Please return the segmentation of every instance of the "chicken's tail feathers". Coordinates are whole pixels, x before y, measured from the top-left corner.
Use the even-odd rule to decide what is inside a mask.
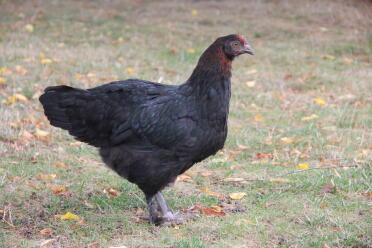
[[[48,119],[51,125],[67,130],[70,134],[80,141],[84,142],[97,147],[102,147],[110,144],[111,124],[106,121],[111,112],[110,105],[106,104],[102,99],[88,90],[80,89],[67,86],[52,86],[47,88],[46,87],[44,94],[41,95],[39,99],[44,108],[44,112]]]

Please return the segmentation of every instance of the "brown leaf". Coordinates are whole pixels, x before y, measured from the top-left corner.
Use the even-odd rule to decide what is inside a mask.
[[[89,243],[87,246],[87,248],[91,248],[98,247],[99,246],[99,242],[91,242],[93,243]]]
[[[47,239],[49,240],[45,240],[40,243],[40,247],[43,247],[51,244],[55,242],[56,241],[58,240],[55,239]]]
[[[192,181],[192,178],[190,176],[183,174],[181,175],[179,175],[176,180],[177,182],[180,181]]]
[[[271,153],[258,153],[255,155],[256,159],[271,159],[273,158],[273,154]]]
[[[209,171],[207,172],[203,172],[200,174],[204,177],[208,177],[212,175],[214,173]]]
[[[36,176],[36,178],[43,180],[52,180],[56,178],[56,174],[51,174],[49,175],[41,173],[38,173]]]
[[[226,216],[226,213],[222,211],[218,211],[214,208],[212,207],[208,207],[210,208],[203,208],[202,211],[203,214],[208,215],[224,216]]]
[[[70,228],[73,229],[77,228],[79,226],[83,226],[87,224],[83,221],[85,220],[81,220],[71,225]]]
[[[60,168],[65,168],[66,166],[66,164],[62,162],[57,162],[55,165],[55,167]]]
[[[38,233],[42,236],[47,237],[48,237],[52,235],[53,233],[53,229],[49,228],[45,228],[43,229]]]
[[[324,184],[324,185],[321,191],[320,192],[320,193],[325,194],[330,193],[335,194],[336,192],[336,187],[332,186],[334,185],[328,184]]]
[[[110,196],[115,198],[116,197],[117,197],[122,193],[112,188],[105,188],[103,191],[104,193]]]
[[[208,195],[218,197],[222,197],[223,195],[217,192],[214,192],[209,189],[209,188],[204,187],[200,189],[200,191]]]
[[[48,189],[49,189],[56,195],[58,195],[65,194],[69,192],[65,187],[66,186],[58,185],[47,184]]]
[[[285,74],[284,80],[288,80],[293,78],[293,75],[291,74],[287,74],[286,76]]]

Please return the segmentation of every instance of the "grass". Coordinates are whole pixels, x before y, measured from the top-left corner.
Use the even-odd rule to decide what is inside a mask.
[[[0,191],[0,247],[108,247],[112,246],[147,247],[328,247],[372,247],[371,195],[372,127],[371,89],[372,60],[370,3],[365,1],[157,1],[144,3],[135,1],[3,1],[0,13],[0,69],[0,77],[6,82],[0,83]],[[202,215],[182,226],[157,228],[137,219],[146,210],[142,194],[135,186],[121,179],[102,164],[94,148],[75,142],[67,133],[48,124],[37,98],[45,87],[61,83],[84,88],[96,86],[110,81],[135,77],[172,84],[182,83],[194,67],[200,54],[216,37],[232,33],[244,33],[256,51],[256,56],[243,56],[234,61],[233,88],[228,138],[223,151],[192,168],[191,181],[182,181],[164,192],[172,207],[179,211],[197,204],[207,208],[218,204],[227,215],[222,217]],[[289,175],[278,181],[268,179],[297,169],[298,163],[307,163],[309,167],[358,165],[358,168],[313,170]],[[69,211],[81,217],[85,223],[69,220],[63,221],[57,217]],[[258,179],[242,183],[224,182],[227,177]],[[68,193],[55,195],[50,188],[55,185],[64,186]],[[228,195],[233,192],[246,192],[243,200],[231,200]],[[203,187],[219,193],[220,197],[208,195],[199,190]],[[122,193],[117,197],[112,197],[103,191],[111,188]],[[27,101],[11,98],[17,93],[26,97]],[[33,24],[33,33],[25,30],[26,24]],[[323,99],[325,104],[314,102],[315,97]],[[45,236],[39,232],[46,228],[51,228]],[[255,85],[248,87],[246,82],[255,80]],[[316,114],[313,120],[302,120]]]

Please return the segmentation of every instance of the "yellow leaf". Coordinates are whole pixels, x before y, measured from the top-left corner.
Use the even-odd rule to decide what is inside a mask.
[[[315,100],[313,101],[320,105],[324,106],[327,105],[326,101],[324,99],[320,98],[316,98],[312,99]]]
[[[248,224],[252,225],[256,225],[257,224],[252,221],[247,219],[239,219],[233,224],[237,225]]]
[[[40,57],[41,59],[45,58],[45,54],[43,53],[39,53],[38,57],[39,55],[39,59]]]
[[[191,54],[195,54],[196,52],[197,51],[193,48],[189,48],[188,50],[187,48],[187,53]]]
[[[35,176],[39,179],[44,180],[52,180],[56,178],[56,174],[51,174],[49,175],[41,173],[39,173]]]
[[[304,163],[301,163],[297,165],[297,168],[305,170],[309,168],[308,164]]]
[[[236,192],[234,193],[230,193],[229,196],[231,199],[236,200],[240,200],[247,194],[243,192]]]
[[[1,84],[6,82],[6,78],[2,77],[0,77],[0,84]]]
[[[4,75],[7,75],[12,73],[7,67],[3,67],[0,69],[0,73]]]
[[[37,128],[36,127],[35,135],[39,137],[45,137],[49,135],[49,132],[41,130]]]
[[[23,75],[27,74],[27,70],[22,66],[20,65],[16,65],[15,70],[16,68],[16,70],[19,74]]]
[[[73,76],[77,79],[80,79],[84,77],[84,75],[80,74],[76,74]]]
[[[48,58],[44,58],[40,60],[40,63],[43,64],[48,64],[52,63],[52,60]]]
[[[226,178],[222,180],[225,182],[242,182],[246,180],[243,178]]]
[[[263,120],[263,115],[261,114],[256,114],[255,117],[255,121],[258,121],[256,122],[261,121]]]
[[[333,60],[336,58],[334,56],[330,55],[325,55],[324,54],[323,59],[328,60]]]
[[[292,138],[284,137],[280,139],[281,142],[286,144],[290,144],[293,143],[293,139]]]
[[[302,121],[308,121],[312,120],[320,118],[319,117],[319,116],[315,114],[312,114],[312,115],[301,118]]]
[[[245,73],[247,74],[248,74],[248,75],[257,73],[257,69],[255,68],[253,68],[249,70]]]
[[[133,74],[134,73],[134,69],[132,67],[128,67],[126,70],[128,74]]]
[[[253,88],[255,86],[256,82],[257,81],[254,80],[246,82],[246,86],[250,88]]]
[[[289,181],[289,179],[283,178],[271,178],[270,180],[271,182],[282,183],[288,183]]]
[[[210,207],[217,211],[221,211],[223,209],[219,206],[214,206]]]
[[[191,11],[192,15],[197,15],[198,14],[198,10],[194,9]]]
[[[80,217],[70,212],[65,213],[67,214],[61,216],[60,219],[63,220],[80,220]]]
[[[200,191],[208,195],[212,196],[221,197],[222,195],[222,194],[215,192],[212,191],[208,188],[203,187],[203,188],[200,189]]]
[[[25,31],[30,33],[34,32],[34,26],[32,24],[28,24],[24,26]]]
[[[91,78],[95,78],[96,76],[97,75],[93,73],[89,73],[88,72],[87,77]]]

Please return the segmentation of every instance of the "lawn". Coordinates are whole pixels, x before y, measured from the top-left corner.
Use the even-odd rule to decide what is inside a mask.
[[[372,246],[371,190],[372,144],[372,5],[370,1],[304,1],[255,0],[249,1],[139,1],[69,1],[20,1],[0,0],[0,247],[169,247],[186,248],[219,247],[245,248],[250,247],[351,247],[366,248]],[[62,84],[83,88],[93,87],[119,79],[138,78],[170,84],[180,84],[187,79],[204,49],[218,37],[233,33],[243,33],[256,52],[255,56],[242,56],[234,61],[228,137],[225,148],[216,155],[198,164],[179,178],[175,186],[165,191],[165,196],[176,211],[196,211],[199,216],[183,225],[168,227],[154,227],[139,217],[147,214],[144,198],[140,190],[105,167],[99,158],[96,149],[76,141],[64,131],[51,126],[45,117],[38,98],[46,86]],[[64,218],[68,212],[75,214],[70,218]]]

